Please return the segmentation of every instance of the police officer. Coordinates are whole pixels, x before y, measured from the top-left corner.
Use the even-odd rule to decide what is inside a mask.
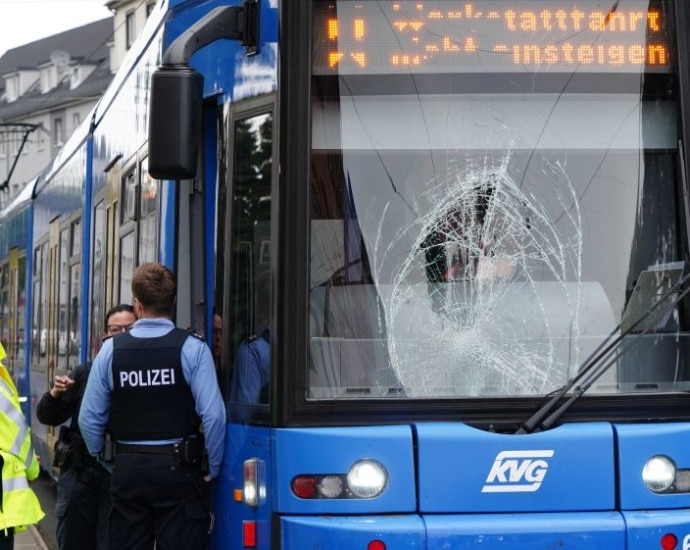
[[[56,506],[57,528],[56,533],[59,550],[109,549],[108,518],[110,510],[110,474],[87,450],[78,426],[78,414],[92,363],[85,363],[74,370],[71,377],[56,374],[53,387],[43,395],[36,408],[37,418],[42,424],[58,426],[71,419],[70,424],[61,427],[55,449],[53,465],[61,469],[57,484],[57,499]],[[103,341],[130,328],[136,320],[133,307],[128,304],[120,304],[107,311],[102,336]]]
[[[171,320],[176,298],[176,282],[173,273],[161,263],[145,263],[135,269],[132,279],[135,312],[138,319],[129,332],[118,335],[106,342],[94,360],[79,416],[79,424],[89,451],[109,461],[111,450],[105,430],[107,424],[114,444],[114,465],[111,480],[112,505],[110,527],[112,550],[134,550],[158,548],[187,550],[207,547],[211,522],[209,481],[218,474],[223,453],[225,426],[225,408],[218,385],[211,351],[204,341],[189,332],[175,327]]]

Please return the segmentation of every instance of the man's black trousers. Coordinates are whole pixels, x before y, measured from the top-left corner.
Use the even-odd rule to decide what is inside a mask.
[[[175,456],[138,453],[121,453],[116,456],[111,479],[111,495],[112,505],[110,526],[111,550],[153,550],[155,541],[155,550],[205,550],[209,544],[210,506],[210,489],[199,471],[179,464]]]

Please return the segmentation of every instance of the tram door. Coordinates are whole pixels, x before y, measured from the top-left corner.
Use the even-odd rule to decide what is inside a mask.
[[[271,310],[272,230],[271,220],[277,218],[273,213],[273,195],[275,142],[273,134],[273,95],[263,98],[247,101],[233,109],[228,139],[230,156],[228,164],[231,182],[229,187],[221,189],[218,203],[226,208],[220,215],[229,220],[225,233],[224,257],[217,263],[217,270],[226,270],[225,274],[217,272],[217,280],[224,280],[224,329],[226,333],[223,352],[224,377],[229,380],[231,399],[236,402],[268,405],[268,371],[263,373],[258,394],[241,390],[247,385],[234,370],[237,350],[243,342],[263,338],[270,341]]]
[[[105,313],[113,306],[123,301],[129,302],[128,296],[121,297],[121,240],[120,236],[121,214],[121,187],[127,187],[127,175],[123,178],[121,165],[119,161],[112,163],[106,175],[105,198],[97,204],[95,214],[94,235],[93,304],[99,314],[92,316],[92,354],[95,355],[100,347],[100,339],[105,320]]]
[[[89,327],[87,359],[93,360],[100,348],[102,331],[105,321],[105,314],[117,298],[116,292],[117,284],[115,268],[119,252],[116,235],[119,210],[119,195],[118,190],[121,172],[118,156],[106,167],[106,183],[104,192],[95,196],[92,211],[92,223],[93,231],[91,241],[90,299],[88,310],[89,318]]]

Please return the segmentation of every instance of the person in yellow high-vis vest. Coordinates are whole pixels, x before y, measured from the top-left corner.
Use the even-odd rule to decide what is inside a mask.
[[[2,480],[0,502],[0,550],[12,550],[14,546],[14,533],[40,521],[45,515],[35,494],[29,486],[29,482],[39,475],[39,465],[32,447],[30,430],[23,415],[19,402],[17,389],[9,373],[3,363],[6,353],[0,342],[0,456]]]

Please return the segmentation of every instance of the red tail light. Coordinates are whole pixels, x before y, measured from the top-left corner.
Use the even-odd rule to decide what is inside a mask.
[[[675,550],[677,546],[677,537],[670,533],[665,533],[661,538],[660,542],[662,550]]]
[[[293,494],[300,498],[307,499],[313,498],[317,492],[317,479],[313,476],[303,475],[305,476],[298,476],[293,479],[291,485]]]

